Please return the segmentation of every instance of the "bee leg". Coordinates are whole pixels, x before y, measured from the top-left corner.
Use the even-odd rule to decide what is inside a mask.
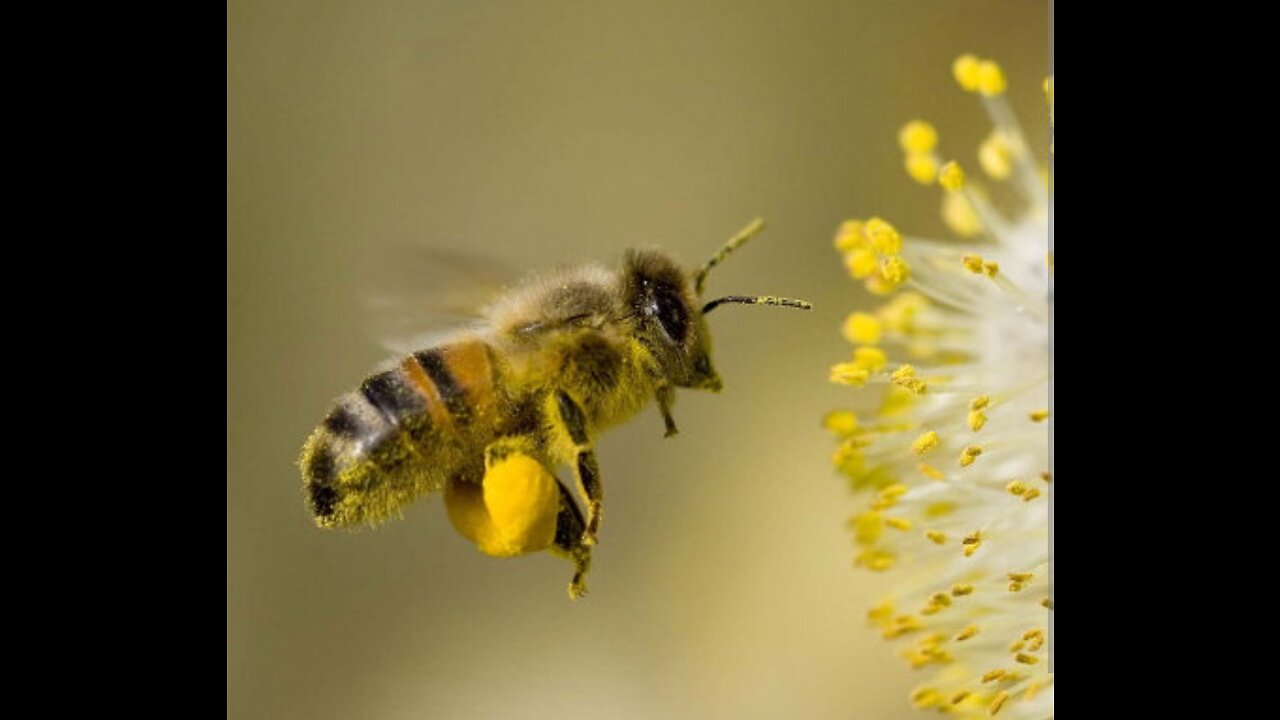
[[[587,592],[585,581],[591,562],[591,548],[582,542],[584,523],[583,519],[567,488],[559,481],[560,505],[553,545],[550,551],[556,555],[570,559],[575,565],[575,571],[568,589],[570,598],[576,600]]]
[[[587,508],[586,526],[582,538],[584,545],[596,545],[602,513],[603,488],[600,482],[598,464],[587,433],[585,414],[573,399],[561,389],[555,393],[560,418],[577,450],[574,469],[581,491],[586,500]]]
[[[675,389],[667,384],[658,388],[655,397],[665,425],[665,432],[664,437],[671,437],[677,434],[678,432],[671,410],[673,404],[675,399]]]

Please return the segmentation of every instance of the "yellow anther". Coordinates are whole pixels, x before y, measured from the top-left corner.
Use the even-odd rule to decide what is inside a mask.
[[[890,377],[893,383],[908,390],[917,395],[924,394],[927,390],[927,384],[915,377],[915,368],[909,364],[904,364],[897,370],[892,373]]]
[[[1012,581],[1025,583],[1034,578],[1034,573],[1030,572],[1012,572],[1007,574],[1007,578]]]
[[[859,554],[855,559],[855,564],[863,566],[874,572],[882,572],[889,569],[893,566],[895,560],[894,556],[886,551],[877,549],[868,549]]]
[[[848,385],[856,387],[862,387],[866,382],[869,377],[869,372],[853,363],[840,363],[831,367],[829,378],[830,382],[838,384]]]
[[[882,327],[880,321],[870,314],[861,312],[856,312],[849,315],[843,324],[842,331],[846,339],[853,343],[874,345],[879,342],[882,334]]]
[[[1007,484],[1005,488],[1008,493],[1018,496],[1023,496],[1029,489],[1024,483],[1014,480]]]
[[[923,513],[926,518],[934,519],[946,516],[954,511],[956,507],[955,503],[946,501],[929,504],[924,510]]]
[[[867,511],[850,519],[854,530],[854,539],[857,544],[865,546],[874,544],[882,536],[884,523],[883,517],[879,512]]]
[[[968,92],[974,92],[979,89],[981,61],[974,54],[963,54],[953,62],[952,69],[954,77],[962,89]]]
[[[1041,493],[1040,490],[1033,488],[1028,488],[1026,492],[1022,496],[1023,502],[1029,502],[1040,496]]]
[[[879,492],[878,497],[884,500],[895,500],[905,494],[910,489],[904,484],[896,483],[885,487]]]
[[[1047,471],[1042,471],[1039,475],[1040,479],[1047,483],[1051,483],[1051,474]]]
[[[1032,640],[1036,638],[1043,638],[1045,633],[1041,628],[1033,628],[1032,629],[1025,631],[1021,637],[1024,640]]]
[[[904,283],[910,277],[910,268],[908,263],[900,257],[892,256],[884,259],[880,268],[881,274],[886,281],[894,286]]]
[[[959,164],[955,161],[950,161],[943,165],[939,170],[938,179],[940,185],[949,192],[958,192],[964,187],[965,175]]]
[[[980,542],[979,544],[969,545],[964,546],[963,550],[963,554],[967,557],[969,557],[976,553],[980,546]]]
[[[914,453],[918,455],[923,455],[937,447],[940,441],[939,437],[935,431],[928,431],[917,437],[913,442],[911,448]]]
[[[1039,604],[1047,609],[1052,610],[1054,609],[1052,600],[1047,596],[1040,599]]]
[[[950,699],[951,705],[958,705],[971,696],[971,692],[966,690],[962,690],[955,693]]]
[[[892,618],[894,608],[892,604],[887,602],[874,606],[868,610],[867,617],[872,624],[879,626],[883,626],[888,624]]]
[[[871,242],[873,249],[885,255],[895,255],[901,252],[902,240],[901,235],[891,224],[879,217],[874,217],[867,221],[864,227],[864,232]]]
[[[962,543],[966,545],[975,545],[981,543],[981,532],[976,530],[962,537]]]
[[[936,592],[928,597],[929,604],[937,606],[947,607],[951,605],[951,598],[946,592]]]
[[[860,280],[870,277],[877,269],[879,265],[879,258],[875,251],[869,248],[863,247],[850,250],[844,255],[844,263],[851,277]]]
[[[827,413],[823,419],[823,427],[829,431],[841,437],[846,437],[853,434],[857,430],[858,424],[857,418],[854,412],[847,410],[836,410]]]
[[[977,71],[979,92],[985,96],[991,97],[1003,94],[1006,89],[1007,83],[1003,71],[997,63],[991,60],[980,61]]]
[[[999,271],[999,264],[994,261],[984,261],[982,270],[985,275],[989,277],[995,277]]]
[[[971,431],[976,432],[980,431],[985,425],[988,419],[986,414],[977,410],[972,410],[968,413],[967,420],[967,424]]]
[[[1028,665],[1033,665],[1039,663],[1039,658],[1022,652],[1015,654],[1015,660],[1020,663]]]
[[[900,130],[898,136],[899,144],[905,153],[928,153],[936,147],[938,140],[938,134],[933,125],[925,121],[919,120],[913,120],[904,125]]]
[[[981,676],[981,682],[985,684],[1004,678],[1007,674],[1007,671],[1003,669],[994,669],[988,671]]]
[[[1012,172],[1013,152],[1011,147],[1005,136],[996,130],[980,144],[978,154],[979,163],[985,172],[994,179],[999,180],[1007,179]]]
[[[946,536],[943,532],[935,530],[930,530],[925,532],[925,536],[931,541],[936,544],[943,544],[946,540]]]
[[[1020,592],[1024,587],[1024,583],[1016,581],[1012,581],[1008,584],[1007,588],[1009,592]]]
[[[1027,641],[1027,650],[1034,652],[1039,650],[1043,646],[1044,642],[1043,636],[1038,636]]]
[[[1048,409],[1039,409],[1029,413],[1029,419],[1033,422],[1041,422],[1047,419],[1050,414]]]
[[[953,596],[959,597],[968,595],[972,593],[974,589],[971,584],[963,583],[957,583],[952,586],[950,590]]]
[[[855,349],[853,357],[854,364],[865,369],[869,372],[877,372],[881,370],[886,366],[888,361],[885,353],[881,349],[874,347],[860,347]]]
[[[867,245],[868,241],[863,232],[864,223],[860,220],[847,220],[838,228],[834,242],[835,248],[841,252],[847,252]]]
[[[1010,652],[1017,652],[1022,650],[1025,646],[1025,642],[1021,640],[1017,640],[1010,644],[1009,649]]]
[[[913,180],[922,185],[932,185],[936,180],[939,168],[936,158],[930,153],[908,153],[904,159],[904,166],[907,173]]]
[[[974,411],[986,409],[990,403],[990,397],[986,395],[978,395],[970,401],[969,408]]]
[[[887,638],[893,638],[918,630],[923,626],[920,620],[914,616],[910,615],[903,615],[894,618],[882,634]]]
[[[901,517],[891,517],[885,519],[885,524],[890,527],[897,530],[904,531],[910,530],[912,526],[911,520]]]
[[[946,477],[940,470],[926,463],[920,463],[917,467],[918,470],[927,477],[934,480],[942,480]]]
[[[991,717],[997,715],[1008,699],[1008,692],[1001,690],[993,698],[988,708],[988,713]]]
[[[913,692],[910,699],[914,706],[919,709],[926,709],[941,704],[943,699],[940,693],[930,688],[920,688]]]
[[[1029,701],[1034,698],[1045,685],[1039,681],[1035,681],[1028,684],[1023,696],[1024,701]]]
[[[969,201],[963,194],[955,193],[945,193],[943,196],[942,215],[944,221],[951,230],[961,237],[973,237],[981,233],[983,226],[980,218]]]
[[[973,637],[978,634],[979,628],[975,625],[969,625],[956,634],[953,639],[958,642],[964,641]]]
[[[959,462],[962,467],[966,467],[972,464],[982,453],[982,448],[975,446],[967,446],[962,452],[960,456]]]
[[[981,256],[974,254],[967,254],[962,257],[962,263],[965,268],[971,272],[977,274],[983,273],[984,269],[984,262]]]

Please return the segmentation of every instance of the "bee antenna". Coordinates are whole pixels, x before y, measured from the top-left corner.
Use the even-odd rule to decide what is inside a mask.
[[[709,302],[702,307],[702,314],[706,314],[723,304],[769,305],[794,308],[804,310],[812,310],[812,304],[804,300],[774,296],[725,296]]]
[[[764,229],[765,223],[762,218],[756,218],[731,238],[700,268],[693,275],[696,294],[701,295],[706,278],[711,269],[712,269],[745,243],[752,237]]]

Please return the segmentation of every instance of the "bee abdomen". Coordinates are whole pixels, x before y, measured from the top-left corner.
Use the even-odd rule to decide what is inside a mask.
[[[305,446],[301,463],[307,501],[319,525],[329,527],[381,521],[424,492],[441,489],[446,479],[466,462],[477,429],[483,429],[498,402],[496,366],[491,349],[481,341],[473,341],[429,349],[404,358],[396,367],[367,378],[358,390],[343,396]]]

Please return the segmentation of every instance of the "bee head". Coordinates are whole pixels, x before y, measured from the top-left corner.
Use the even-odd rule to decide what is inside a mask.
[[[663,375],[675,386],[719,391],[722,383],[712,364],[710,356],[710,337],[690,275],[668,256],[656,251],[632,251],[626,256],[622,278],[624,284],[623,293],[629,312],[635,319],[637,337],[657,362]]]

